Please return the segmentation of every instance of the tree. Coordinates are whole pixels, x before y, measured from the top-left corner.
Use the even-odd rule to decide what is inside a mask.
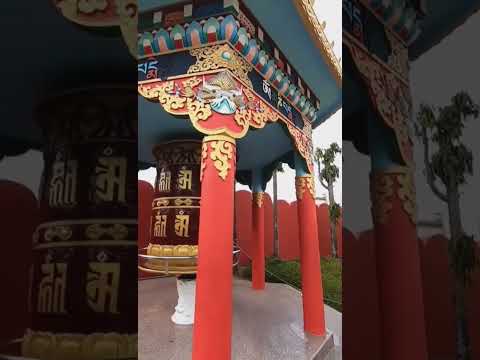
[[[450,230],[449,247],[449,263],[454,285],[453,299],[456,313],[456,339],[457,359],[470,360],[470,354],[465,303],[465,293],[477,261],[475,255],[475,248],[473,236],[466,235],[463,228],[460,207],[460,187],[466,183],[468,175],[473,175],[473,158],[472,153],[461,141],[465,122],[470,118],[479,118],[479,108],[466,92],[460,92],[451,98],[451,103],[438,109],[425,104],[421,104],[415,124],[415,134],[423,143],[425,174],[429,185],[433,193],[442,201],[447,204],[448,209]],[[435,152],[430,154],[432,145],[435,146]],[[438,185],[438,181],[444,186],[442,190]]]
[[[285,172],[281,163],[279,163],[273,172],[273,209],[274,231],[274,254],[272,254],[276,257],[279,257],[279,248],[278,225],[278,210],[277,205],[278,195],[277,174],[279,172]]]
[[[332,143],[329,148],[326,149],[316,148],[314,157],[318,167],[320,184],[328,191],[329,201],[329,208],[330,230],[332,254],[333,257],[337,257],[336,230],[336,225],[340,215],[340,206],[335,202],[334,197],[333,184],[339,176],[339,169],[334,163],[336,155],[342,152],[337,143]]]

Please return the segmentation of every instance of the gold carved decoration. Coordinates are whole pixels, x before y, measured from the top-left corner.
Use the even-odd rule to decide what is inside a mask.
[[[293,2],[307,30],[326,61],[326,63],[332,73],[340,86],[342,82],[342,69],[340,61],[337,58],[333,50],[333,45],[328,40],[324,32],[324,28],[320,23],[314,11],[311,0],[297,0]]]
[[[303,129],[298,128],[278,111],[272,107],[248,87],[240,85],[238,80],[231,75],[229,69],[199,76],[199,75],[186,78],[182,76],[165,81],[143,82],[139,84],[138,91],[144,97],[153,101],[158,101],[167,112],[173,115],[188,115],[193,127],[201,133],[208,135],[225,135],[234,139],[240,139],[246,135],[250,127],[261,129],[268,123],[280,121],[287,126],[289,132],[300,155],[305,159],[310,173],[313,173],[313,155],[312,130],[310,125],[306,121]],[[230,107],[218,109],[218,93],[222,96],[221,100]],[[206,163],[202,162],[200,178],[202,180]],[[205,153],[208,149],[204,145],[202,158],[205,159]],[[217,96],[213,93],[213,89],[219,89]]]
[[[54,238],[58,238],[61,240],[65,241],[71,238],[72,234],[72,230],[71,227],[62,225],[58,225],[56,226],[48,227],[44,234],[45,241],[49,242],[53,240]]]
[[[376,223],[385,224],[392,209],[393,184],[393,180],[389,177],[382,173],[372,173],[370,181],[371,201],[372,211],[372,215]]]
[[[208,143],[204,142],[203,141],[202,146],[201,160],[200,175],[200,181],[203,181],[203,177],[206,166],[207,156],[208,158]]]
[[[88,27],[97,28],[119,26],[125,41],[132,56],[137,57],[137,53],[138,11],[137,0],[55,0],[55,5],[61,12],[64,17],[77,24]]]
[[[197,57],[197,62],[189,67],[188,72],[190,74],[223,68],[228,69],[247,85],[253,87],[252,83],[248,77],[248,74],[254,67],[246,61],[227,45],[218,45],[198,48],[190,50],[190,55]]]
[[[409,216],[413,223],[416,223],[416,216],[417,218],[416,209],[416,193],[414,181],[412,172],[407,169],[404,173],[398,174],[396,177],[398,183],[398,187],[397,194],[402,203],[403,209]]]
[[[287,128],[295,143],[297,149],[302,157],[305,159],[309,172],[312,173],[314,172],[313,157],[313,144],[311,136],[311,127],[306,131],[310,131],[310,136],[307,135],[299,129],[293,125],[287,122]]]
[[[164,245],[152,244],[150,243],[147,248],[147,255],[163,257],[183,257],[198,256],[198,245]]]
[[[307,175],[305,176],[298,176],[295,178],[295,182],[296,192],[297,199],[302,200],[303,198],[304,193],[308,190],[314,200],[315,198],[315,188],[314,179],[312,175]]]
[[[192,199],[188,198],[178,198],[176,199],[175,199],[174,203],[176,206],[180,206],[184,205],[187,206],[191,206],[193,203]]]
[[[404,80],[408,82],[410,68],[409,67],[408,49],[390,30],[386,30],[387,38],[390,44],[391,49],[391,53],[388,58],[388,65],[401,76]]]
[[[394,130],[398,146],[403,159],[407,165],[413,165],[413,158],[412,143],[408,123],[412,106],[408,84],[398,79],[397,75],[371,56],[368,52],[351,41],[344,42],[349,49],[357,68],[365,80],[373,104],[379,115],[387,126]]]
[[[393,207],[393,202],[395,195],[399,200],[403,209],[413,223],[416,223],[416,195],[412,171],[407,167],[397,167],[391,170],[375,172],[371,176],[371,184],[372,214],[376,222],[382,224],[386,224]]]
[[[88,239],[97,240],[104,236],[107,236],[114,240],[122,240],[128,237],[128,229],[125,225],[119,224],[114,224],[111,226],[105,226],[101,224],[92,224],[87,227],[85,233]]]
[[[217,170],[220,177],[224,180],[227,178],[229,169],[232,167],[231,160],[235,161],[234,157],[235,151],[234,152],[235,146],[234,139],[227,136],[209,136],[204,139],[204,142],[209,144],[211,150],[210,153],[210,158],[213,162],[213,164]]]
[[[264,192],[255,192],[251,195],[253,195],[253,198],[254,202],[258,208],[262,208],[263,204],[264,194]]]
[[[28,329],[24,337],[22,345],[22,356],[30,358],[53,359],[78,359],[101,360],[108,358],[136,358],[138,354],[137,346],[138,340],[138,336],[134,334],[102,333],[82,334],[68,334],[45,332],[33,331]]]

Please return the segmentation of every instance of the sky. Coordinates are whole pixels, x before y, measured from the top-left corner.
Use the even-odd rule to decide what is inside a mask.
[[[342,26],[341,19],[342,15],[341,8],[342,5],[340,0],[315,0],[315,11],[320,22],[326,21],[326,27],[325,32],[330,42],[334,41],[334,51],[338,58],[341,58],[342,46]],[[313,138],[314,148],[318,147],[327,148],[333,141],[342,146],[342,114],[341,109],[313,131]],[[278,173],[278,197],[290,202],[296,200],[295,189],[295,172],[286,165],[284,167],[285,173]],[[155,178],[155,169],[152,168],[147,170],[139,172],[139,179],[153,183]],[[342,203],[341,170],[340,176],[334,186],[334,196],[337,203]],[[321,186],[316,177],[316,193],[317,197],[327,196],[327,191]],[[266,192],[272,196],[273,192],[273,185],[271,180],[267,185]],[[342,165],[341,156],[337,156],[335,164],[341,169]],[[237,184],[237,190],[250,190],[246,185]],[[318,173],[316,168],[316,175]]]

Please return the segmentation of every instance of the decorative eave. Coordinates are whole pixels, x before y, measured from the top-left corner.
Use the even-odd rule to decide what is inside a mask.
[[[316,98],[312,91],[300,88],[287,72],[282,70],[277,64],[274,55],[263,50],[260,46],[260,41],[232,15],[228,15],[194,20],[190,22],[176,24],[167,28],[159,27],[155,29],[138,34],[137,47],[138,59],[145,59],[175,52],[183,51],[211,44],[215,44],[220,41],[226,41],[239,52],[244,59],[248,62],[292,105],[296,108],[311,122],[315,122],[321,99]],[[208,33],[208,29],[215,29],[215,32]],[[304,80],[300,78],[301,82],[305,84]]]
[[[425,0],[418,0],[418,6],[414,6],[410,1],[398,1],[360,0],[361,3],[370,10],[373,15],[375,16],[401,40],[405,45],[409,45],[418,37],[421,32],[420,24],[423,17],[426,15],[427,9]]]
[[[64,17],[74,23],[89,28],[99,28],[120,27],[122,34],[131,54],[135,57],[137,56],[136,45],[136,39],[138,23],[138,11],[137,0],[106,0],[94,2],[92,1],[70,0],[54,0],[55,6]]]
[[[325,34],[324,29],[325,25],[321,25],[314,11],[313,7],[314,1],[308,0],[294,0],[293,2],[304,24],[306,29],[312,38],[315,44],[320,51],[326,63],[335,79],[340,87],[342,86],[342,68],[339,60],[334,53],[332,44],[330,44]]]

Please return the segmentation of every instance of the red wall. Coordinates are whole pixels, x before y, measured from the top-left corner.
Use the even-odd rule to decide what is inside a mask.
[[[317,220],[319,243],[320,253],[322,257],[326,257],[331,256],[330,233],[329,212],[327,204],[320,204],[317,208]]]
[[[471,288],[469,289],[467,299],[467,308],[469,320],[468,327],[469,329],[472,358],[474,360],[480,360],[480,268],[478,265],[473,275]],[[477,258],[480,258],[480,248],[477,242],[476,250],[477,254]]]
[[[239,264],[241,265],[245,265],[249,264],[253,247],[251,242],[252,238],[252,197],[251,192],[242,190],[235,193],[235,222],[238,246],[240,246],[241,250]]]
[[[138,180],[138,248],[146,247],[150,240],[150,222],[152,211],[152,203],[154,194],[154,190],[152,185],[147,182],[142,180]],[[153,276],[153,274],[144,272],[139,270],[139,277],[142,278]]]
[[[277,201],[278,209],[278,226],[279,248],[279,258],[286,261],[298,259],[300,254],[299,243],[299,234],[297,216],[297,206],[296,201],[290,204],[283,200]]]
[[[29,316],[27,304],[28,295],[29,275],[32,258],[32,236],[39,223],[40,214],[37,201],[33,193],[23,185],[10,181],[0,180],[0,205],[2,236],[2,242],[0,268],[0,273],[2,277],[1,289],[2,297],[0,309],[0,317],[2,324],[9,326],[0,326],[0,343],[15,339],[23,336],[29,324]]]
[[[423,290],[428,353],[431,358],[455,358],[455,326],[454,309],[451,299],[452,284],[449,272],[448,258],[447,239],[440,235],[436,235],[425,241],[420,241],[421,268],[422,272]]]
[[[342,340],[343,358],[347,360],[358,359],[360,354],[364,354],[367,350],[369,360],[380,360],[380,333],[379,329],[380,319],[380,314],[378,306],[378,300],[375,259],[374,235],[372,231],[363,232],[357,239],[347,230],[344,234],[344,252],[342,272],[342,284],[343,298],[342,305],[343,311]]]
[[[274,234],[273,211],[273,207],[272,200],[269,195],[270,194],[265,193],[264,198],[264,203],[263,201],[264,206],[265,222],[265,230],[264,234],[265,238],[265,256],[268,257],[273,256],[274,244],[273,245],[274,238]]]

